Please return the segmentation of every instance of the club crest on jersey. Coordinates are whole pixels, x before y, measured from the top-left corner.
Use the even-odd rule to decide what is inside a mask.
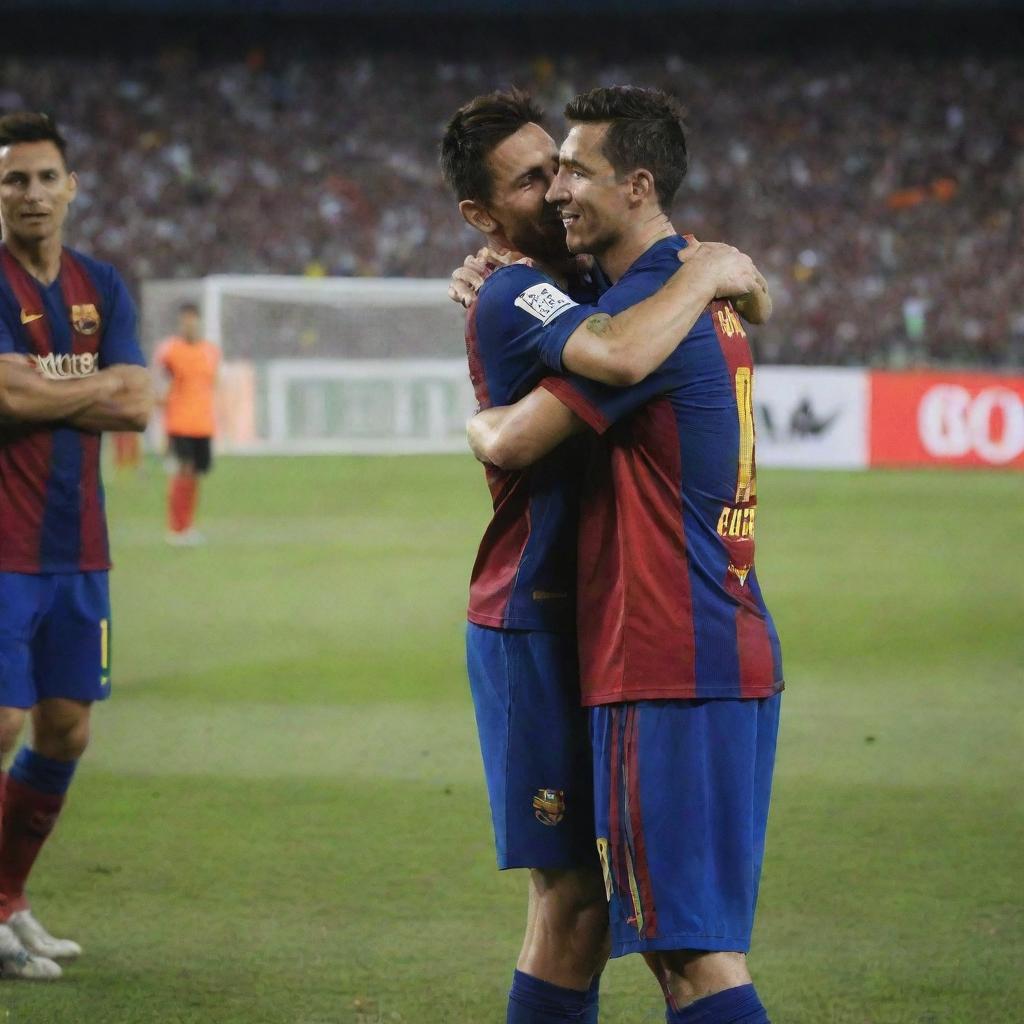
[[[95,304],[88,303],[86,304],[76,304],[72,306],[71,315],[71,323],[76,332],[86,335],[96,334],[100,327],[100,316]]]
[[[546,826],[555,826],[563,819],[565,811],[564,791],[543,788],[538,790],[532,799],[536,819]]]
[[[64,354],[51,354],[34,357],[39,370],[45,377],[52,379],[77,378],[86,377],[98,371],[98,356],[94,353]]]
[[[514,305],[528,313],[546,325],[568,309],[578,305],[570,297],[551,284],[541,283],[530,286],[515,299]]]

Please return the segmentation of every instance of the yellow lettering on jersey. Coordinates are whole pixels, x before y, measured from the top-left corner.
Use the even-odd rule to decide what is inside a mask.
[[[754,477],[753,463],[754,459],[755,433],[752,397],[752,372],[750,367],[739,367],[736,372],[735,381],[739,430],[739,455],[737,475],[737,483],[734,502],[739,504],[750,500]]]
[[[746,338],[746,334],[741,322],[731,306],[725,306],[717,311],[717,316],[723,332],[730,338],[739,335]]]
[[[752,537],[754,533],[757,509],[753,506],[740,509],[724,506],[717,524],[717,532],[721,537],[738,538],[742,539]]]

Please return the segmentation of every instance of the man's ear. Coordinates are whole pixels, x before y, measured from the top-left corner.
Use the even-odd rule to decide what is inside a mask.
[[[656,190],[653,175],[645,169],[640,169],[630,174],[630,199],[639,204],[649,199],[656,199]]]
[[[459,209],[463,217],[470,226],[485,234],[490,235],[498,229],[498,224],[486,209],[475,200],[467,199],[459,202]]]

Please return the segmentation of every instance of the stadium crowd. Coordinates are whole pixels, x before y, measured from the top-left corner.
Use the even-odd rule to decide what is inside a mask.
[[[693,63],[671,56],[606,64],[591,59],[450,61],[398,53],[346,58],[271,58],[259,49],[232,63],[170,48],[157,60],[99,58],[7,59],[0,65],[0,111],[26,107],[51,111],[68,133],[81,187],[70,230],[72,243],[121,267],[131,279],[193,277],[218,272],[445,277],[476,242],[444,190],[437,167],[437,143],[450,112],[475,93],[514,83],[530,88],[548,107],[557,137],[563,103],[576,92],[599,84],[630,83],[660,86],[678,95],[689,108],[691,166],[673,217],[678,229],[740,245],[753,255],[772,283],[777,312],[772,324],[756,333],[760,360],[770,362],[906,365],[923,361],[1008,365],[1024,363],[1024,81],[1016,61],[959,57],[854,59],[761,57]]]

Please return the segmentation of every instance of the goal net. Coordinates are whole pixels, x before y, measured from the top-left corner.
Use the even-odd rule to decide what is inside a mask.
[[[465,451],[465,422],[476,406],[466,367],[463,311],[447,298],[447,280],[352,279],[217,275],[197,281],[149,282],[143,286],[143,333],[150,343],[174,330],[177,307],[187,300],[200,304],[206,336],[223,348],[223,369],[218,398],[219,451],[243,453],[416,453]]]

